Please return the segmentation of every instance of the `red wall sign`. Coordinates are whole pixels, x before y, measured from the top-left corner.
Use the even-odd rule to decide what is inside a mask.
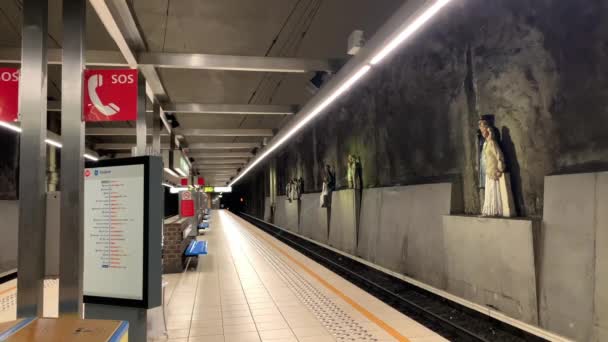
[[[201,186],[205,185],[205,179],[202,177],[198,177],[197,183],[200,187]]]
[[[108,70],[104,69],[98,70],[94,70],[86,69],[84,75],[84,117],[85,121],[132,121],[136,120],[137,114],[137,93],[138,75],[137,70],[129,69]]]
[[[18,120],[18,103],[19,99],[18,95],[19,85],[19,69],[13,68],[0,68],[0,121],[13,122]]]
[[[182,200],[181,203],[181,217],[193,217],[194,215],[194,201],[192,200]]]
[[[180,213],[181,217],[193,217],[194,215],[194,201],[192,198],[192,194],[188,191],[184,191],[182,192],[181,193],[181,211]]]
[[[181,178],[180,181],[182,186],[187,186],[189,182],[188,183],[188,178]]]

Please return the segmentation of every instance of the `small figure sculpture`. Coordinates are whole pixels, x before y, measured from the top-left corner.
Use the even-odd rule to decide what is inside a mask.
[[[293,187],[292,181],[288,181],[290,182],[287,182],[285,192],[287,200],[291,203],[292,199],[291,197],[292,193],[292,185]]]
[[[300,200],[303,188],[303,178],[299,178],[298,180],[297,178],[289,181],[286,186],[286,196],[288,201],[290,202],[294,200]]]
[[[485,187],[482,211],[482,216],[512,216],[511,209],[512,196],[509,182],[505,177],[506,167],[502,151],[497,140],[498,136],[495,128],[484,118],[479,121],[479,129],[484,140],[481,151],[480,160],[480,187]]]
[[[352,189],[359,189],[362,187],[361,174],[361,163],[359,157],[354,155],[348,155],[347,175],[348,187]]]
[[[291,190],[291,199],[294,200],[300,200],[303,188],[303,180],[302,178],[296,179],[298,178],[291,180],[292,185]]]
[[[332,171],[330,165],[326,165],[325,169],[323,173],[323,177],[322,190],[320,200],[320,206],[326,208],[331,206],[331,194],[335,187],[335,175]]]

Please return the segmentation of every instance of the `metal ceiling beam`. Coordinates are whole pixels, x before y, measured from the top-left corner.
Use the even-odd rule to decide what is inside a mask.
[[[231,137],[235,136],[248,137],[272,137],[274,132],[270,129],[180,129],[177,133],[185,136],[214,137]]]
[[[193,163],[194,166],[202,165],[207,164],[209,165],[214,164],[242,164],[246,163],[249,159],[204,159],[202,160],[196,160]]]
[[[209,171],[201,172],[201,174],[209,176],[219,176],[217,175],[223,176],[227,176],[236,175],[236,170],[232,171]]]
[[[118,51],[90,50],[86,52],[86,66],[102,66],[125,67],[129,67],[129,64],[125,60],[122,53]],[[21,48],[0,48],[0,63],[13,64],[21,64]],[[47,50],[48,58],[48,64],[55,65],[62,65],[62,57],[63,51],[60,49],[53,48]]]
[[[252,143],[195,143],[188,146],[189,151],[195,150],[218,149],[246,149],[250,150],[254,148],[260,147],[260,144],[254,142]]]
[[[231,166],[214,165],[210,165],[206,166],[196,167],[197,170],[202,172],[209,171],[229,171],[233,170],[235,171],[240,167],[236,166]]]
[[[172,53],[154,53],[144,52],[138,54],[139,63],[143,65],[150,65],[155,67],[164,68],[195,69],[220,70],[246,71],[267,72],[300,73],[315,71],[322,71],[333,72],[337,70],[337,62],[329,60],[276,57],[241,56],[202,54]]]
[[[84,130],[87,136],[136,136],[136,131],[135,127],[118,128],[96,127],[88,127]],[[166,131],[161,132],[161,136],[170,136]],[[152,135],[152,131],[147,129],[147,135]]]
[[[243,166],[243,164],[241,163],[233,163],[215,164],[208,164],[204,163],[200,164],[200,163],[193,166],[204,168],[206,168],[209,166],[221,166],[228,167],[239,168]]]
[[[176,134],[188,137],[188,136],[209,137],[232,137],[236,136],[253,137],[273,137],[273,132],[269,129],[180,129]],[[86,130],[86,136],[136,136],[136,129],[127,127],[123,128],[99,127],[88,127]],[[166,132],[162,132],[161,135],[166,136],[170,135]],[[152,135],[150,130],[149,135]]]
[[[235,174],[227,175],[219,175],[205,174],[201,174],[201,176],[205,178],[207,180],[211,179],[212,180],[216,180],[220,179],[224,180],[225,179],[229,179],[235,176]]]
[[[182,103],[163,103],[162,107],[165,113],[210,114],[228,114],[251,115],[291,115],[297,112],[298,106],[296,105],[249,105],[217,104]],[[61,102],[59,101],[52,100],[47,102],[47,111],[52,112],[57,112],[61,111]],[[152,112],[152,108],[148,108],[146,112]]]
[[[166,103],[162,105],[166,112],[180,113],[207,114],[231,114],[254,115],[291,115],[297,112],[299,106],[295,105],[267,105],[245,104],[213,104],[191,103]]]
[[[253,157],[253,154],[249,152],[217,152],[213,153],[191,153],[190,152],[189,157],[195,158],[211,159],[218,158],[249,158]]]
[[[99,144],[95,144],[95,149],[98,150],[132,150],[130,149],[136,145],[133,143],[97,143]],[[169,144],[161,144],[161,149],[166,150],[170,149],[170,148]]]

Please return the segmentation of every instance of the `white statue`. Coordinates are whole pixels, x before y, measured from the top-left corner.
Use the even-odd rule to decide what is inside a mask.
[[[510,213],[505,213],[505,206],[509,206],[509,198],[512,197],[510,193],[510,186],[506,186],[508,183],[505,177],[505,172],[506,168],[503,154],[497,140],[495,131],[486,120],[479,120],[479,128],[484,139],[481,155],[481,166],[480,168],[485,175],[485,191],[483,204],[481,212],[483,216],[511,216]]]

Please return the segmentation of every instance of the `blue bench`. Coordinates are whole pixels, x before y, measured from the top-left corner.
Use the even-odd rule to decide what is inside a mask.
[[[188,247],[185,252],[185,256],[190,257],[209,254],[208,253],[207,248],[207,241],[198,241],[195,240],[191,241]]]
[[[186,266],[184,269],[184,273],[188,270],[190,262],[192,257],[197,257],[201,255],[207,255],[208,253],[207,245],[207,241],[199,241],[193,240],[193,242],[192,240],[183,254],[187,257],[187,261]]]
[[[209,228],[209,223],[207,222],[203,222],[198,225],[198,229],[204,229]]]

